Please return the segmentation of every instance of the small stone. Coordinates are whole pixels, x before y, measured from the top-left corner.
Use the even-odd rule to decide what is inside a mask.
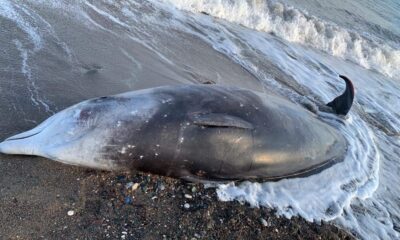
[[[200,234],[196,233],[194,235],[196,238],[200,238]]]
[[[190,204],[186,203],[185,202],[184,207],[185,209],[189,209],[190,208]]]
[[[133,186],[133,182],[130,182],[125,185],[126,189],[128,189],[132,187]]]
[[[122,234],[121,239],[125,239],[126,237],[127,236],[123,235]]]
[[[207,228],[210,229],[212,229],[214,227],[212,222],[208,222],[207,224]]]
[[[120,175],[116,177],[118,178],[117,179],[120,181],[125,180],[125,176],[124,175]]]
[[[161,192],[162,191],[165,190],[165,186],[161,183],[158,188]]]
[[[125,204],[131,204],[133,201],[131,197],[129,196],[127,196],[127,198],[126,196],[124,200]]]
[[[191,190],[193,194],[194,193],[197,191],[196,187],[193,186]]]
[[[140,185],[139,183],[134,183],[131,187],[132,191],[134,191],[138,189]]]
[[[128,233],[125,231],[122,232],[123,235],[127,235]]]
[[[265,227],[268,227],[269,225],[267,221],[265,219],[261,218],[260,220],[261,224]]]
[[[190,196],[192,195],[186,194],[183,196],[188,199],[192,199],[194,197]]]
[[[76,213],[72,210],[69,210],[67,213],[68,216],[72,216]]]
[[[275,231],[277,233],[280,231],[276,228]]]

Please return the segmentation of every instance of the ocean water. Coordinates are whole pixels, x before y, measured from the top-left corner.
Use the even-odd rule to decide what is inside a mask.
[[[320,173],[305,178],[289,179],[273,182],[250,182],[222,184],[215,187],[221,201],[239,201],[255,207],[264,206],[276,209],[278,214],[287,217],[300,216],[309,221],[327,221],[346,229],[360,239],[395,239],[400,237],[400,119],[398,111],[400,104],[400,2],[393,0],[385,0],[378,3],[368,0],[336,1],[202,0],[50,1],[18,1],[0,0],[0,115],[0,137],[4,138],[32,127],[53,113],[81,100],[98,96],[163,85],[178,84],[197,84],[210,80],[222,85],[232,85],[261,91],[265,89],[271,90],[300,105],[305,102],[319,105],[328,102],[343,91],[345,85],[337,76],[342,73],[354,81],[356,93],[355,103],[347,118],[337,117],[331,114],[319,113],[319,118],[337,128],[347,139],[349,147],[345,160]]]

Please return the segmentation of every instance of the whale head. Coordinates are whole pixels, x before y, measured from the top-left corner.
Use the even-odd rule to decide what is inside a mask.
[[[123,126],[125,122],[129,121],[130,126],[139,127],[151,117],[156,108],[156,104],[154,100],[149,98],[147,94],[142,94],[139,93],[134,96],[117,95],[109,97],[102,97],[85,101],[64,110],[52,116],[36,127],[30,130],[5,139],[0,145],[0,152],[7,154],[36,155],[56,160],[63,163],[93,168],[109,170],[120,170],[121,166],[108,156],[106,149],[110,148],[110,139],[117,135],[125,135]]]

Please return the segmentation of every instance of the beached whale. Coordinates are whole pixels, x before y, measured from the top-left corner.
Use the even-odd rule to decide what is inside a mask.
[[[338,131],[316,118],[314,114],[274,94],[260,94],[256,92],[239,88],[210,85],[184,85],[182,86],[167,86],[131,92],[88,100],[68,108],[54,115],[32,130],[10,137],[0,144],[0,152],[8,154],[19,154],[43,156],[63,163],[108,170],[136,170],[192,180],[277,179],[304,175],[319,171],[344,158],[347,148],[346,140]]]

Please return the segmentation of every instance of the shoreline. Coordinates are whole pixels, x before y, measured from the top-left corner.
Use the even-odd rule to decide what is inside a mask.
[[[311,223],[297,217],[290,219],[276,216],[273,210],[262,207],[256,208],[237,202],[219,202],[214,188],[205,189],[203,184],[195,184],[166,177],[141,173],[125,174],[91,170],[60,164],[43,158],[0,155],[0,163],[2,186],[0,198],[1,211],[0,222],[0,235],[2,239],[166,239],[316,239],[355,239],[352,235],[328,223]]]

